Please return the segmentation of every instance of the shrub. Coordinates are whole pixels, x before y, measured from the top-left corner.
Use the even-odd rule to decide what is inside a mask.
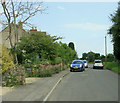
[[[2,76],[2,86],[7,86],[8,87],[21,85],[25,84],[25,68],[24,68],[20,66],[16,66],[15,68],[11,70],[7,70],[7,72],[4,72]]]
[[[64,66],[63,68],[62,66],[62,70],[65,70]]]
[[[56,68],[51,68],[52,75],[53,74],[55,74],[60,72],[60,68],[58,67],[54,67]]]
[[[9,51],[5,46],[2,46],[2,60],[0,60],[0,64],[2,64],[2,73],[3,73],[8,70],[11,69],[15,68],[13,67],[15,66],[13,61],[14,61],[12,54],[10,53],[10,49]]]
[[[51,64],[51,61],[46,59],[43,59],[41,62],[41,64],[46,65]]]
[[[27,71],[26,73],[28,78],[29,77],[51,77],[52,75],[52,74],[51,70],[47,70],[47,69],[42,70],[37,68],[33,68],[31,73],[31,71]]]
[[[49,70],[42,70],[44,71],[40,71],[40,77],[51,77],[52,76],[52,72]]]
[[[61,57],[56,57],[55,60],[55,64],[60,64],[62,61]]]

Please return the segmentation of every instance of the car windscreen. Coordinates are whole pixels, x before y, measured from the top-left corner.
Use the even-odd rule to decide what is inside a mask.
[[[102,61],[95,61],[95,63],[102,63]]]
[[[82,64],[82,61],[73,61],[72,64]]]

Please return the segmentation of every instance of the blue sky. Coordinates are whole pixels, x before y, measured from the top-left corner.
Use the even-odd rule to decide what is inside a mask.
[[[45,11],[47,12],[42,14],[37,14],[37,15],[28,21],[33,24],[38,27],[36,28],[39,30],[45,31],[50,34],[52,35],[61,36],[65,38],[61,41],[68,44],[70,42],[74,42],[75,46],[75,48],[79,57],[82,57],[82,53],[91,51],[102,54],[106,54],[104,52],[104,39],[105,35],[107,35],[107,30],[112,24],[109,18],[110,14],[115,12],[115,9],[116,11],[118,5],[117,2],[46,2],[45,1],[44,6],[47,6],[49,8]],[[113,47],[111,42],[109,41],[111,40],[109,36],[107,36],[107,41],[108,49],[108,53],[113,53]]]

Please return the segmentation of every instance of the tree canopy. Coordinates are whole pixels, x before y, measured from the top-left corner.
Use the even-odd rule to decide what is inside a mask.
[[[59,43],[55,40],[61,39],[61,37],[58,37],[47,35],[41,32],[37,32],[39,33],[35,33],[28,36],[25,36],[20,39],[22,41],[18,43],[17,47],[17,51],[16,51],[18,55],[19,63],[25,62],[27,60],[34,61],[36,58],[42,61],[45,60],[50,60],[52,62],[56,62],[54,61],[58,60],[57,62],[62,60],[66,65],[67,63],[72,61],[72,60],[77,58],[77,54],[75,50],[70,50],[72,49],[68,47],[66,43],[59,42]]]
[[[67,45],[73,50],[75,50],[74,44],[75,43],[71,42]]]
[[[117,60],[118,59],[120,62],[120,1],[118,4],[118,8],[116,12],[110,15],[112,17],[110,18],[113,24],[108,31],[109,31],[108,34],[111,35],[114,48],[114,54]]]

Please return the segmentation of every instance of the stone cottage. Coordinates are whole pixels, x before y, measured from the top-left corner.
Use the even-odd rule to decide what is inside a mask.
[[[33,33],[36,33],[41,32],[46,35],[46,32],[39,31],[38,32],[37,27],[33,28],[28,31],[25,31],[23,28],[23,24],[21,21],[17,24],[18,36],[18,41],[20,38],[21,37],[25,35],[29,35],[28,36]],[[8,26],[0,32],[0,46],[2,44],[3,45],[7,47],[7,48],[11,48],[10,42],[8,37],[9,35],[9,27]],[[14,44],[15,43],[15,39],[14,32],[15,32],[14,28],[14,24],[10,24],[13,26],[11,26],[12,28],[11,33],[12,43]]]
[[[11,48],[10,42],[8,37],[9,35],[9,27],[8,26],[0,32],[0,44],[1,44],[7,47],[7,48]],[[24,35],[29,35],[29,33],[24,30],[23,27],[23,23],[21,22],[20,21],[17,25],[18,34],[18,38],[19,40],[21,36],[22,37]],[[15,32],[14,28],[14,24],[11,24],[12,30],[11,28],[11,33],[12,43],[14,44],[15,43],[15,39],[14,32]]]

